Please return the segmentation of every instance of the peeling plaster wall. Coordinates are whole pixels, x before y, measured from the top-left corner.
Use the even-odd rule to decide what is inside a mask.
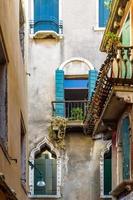
[[[31,75],[28,81],[29,89],[28,87],[29,101],[29,151],[36,146],[37,143],[46,136],[48,136],[48,129],[50,122],[52,111],[51,101],[55,100],[55,70],[65,61],[74,57],[81,57],[89,60],[92,65],[98,69],[99,69],[104,60],[105,56],[104,54],[99,52],[99,45],[104,31],[94,31],[94,27],[97,27],[96,10],[96,0],[83,0],[81,4],[81,0],[68,0],[66,1],[62,1],[63,25],[63,39],[59,40],[51,39],[33,39],[29,36],[29,69],[28,71]],[[104,142],[100,141],[92,141],[92,139],[83,135],[83,133],[72,133],[66,136],[66,152],[62,156],[62,188],[63,200],[95,200],[99,199],[99,186],[100,176],[99,174],[100,152],[104,145]]]
[[[100,174],[99,168],[100,160],[100,154],[105,145],[103,141],[99,140],[100,141],[93,141],[90,137],[82,135],[84,134],[82,133],[68,133],[65,140],[66,142],[66,160],[64,170],[64,183],[63,200],[83,200],[81,199],[88,200],[95,200],[99,199],[100,195],[100,178],[99,180]]]

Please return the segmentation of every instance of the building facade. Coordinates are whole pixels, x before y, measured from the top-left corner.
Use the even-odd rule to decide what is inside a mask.
[[[24,50],[24,17],[22,5],[23,2],[19,1],[6,1],[2,0],[0,3],[0,199],[3,200],[11,199],[12,200],[24,200],[28,199],[27,195],[26,170],[26,162],[27,130],[27,87],[25,63]]]
[[[30,0],[28,5],[29,31],[29,71],[30,75],[29,80],[29,140],[29,179],[30,193],[29,197],[36,199],[42,198],[47,199],[53,199],[57,198],[66,200],[69,199],[91,199],[95,200],[99,198],[100,192],[99,181],[100,183],[100,171],[99,166],[101,150],[106,146],[106,142],[99,140],[93,141],[91,137],[85,135],[83,128],[83,119],[85,115],[88,102],[91,98],[95,84],[97,72],[105,57],[98,49],[102,38],[105,25],[110,11],[104,5],[104,1],[100,0],[82,1],[66,0],[68,1],[56,0],[49,1],[47,0]]]
[[[132,78],[133,74],[132,69],[132,44],[133,28],[132,24],[133,20],[133,1],[117,1],[113,0],[111,7],[111,13],[108,22],[101,44],[101,50],[108,53],[107,57],[104,63],[101,67],[96,85],[96,89],[89,107],[88,114],[86,120],[86,124],[88,133],[92,133],[93,137],[102,133],[104,140],[108,142],[108,146],[103,153],[100,164],[101,184],[101,197],[106,194],[111,195],[112,199],[117,199],[121,200],[132,199],[133,197],[132,164],[132,158],[133,154],[132,150],[133,146],[132,141],[132,118],[133,114],[132,105],[133,90],[132,86],[133,82]],[[107,189],[107,181],[110,185]]]

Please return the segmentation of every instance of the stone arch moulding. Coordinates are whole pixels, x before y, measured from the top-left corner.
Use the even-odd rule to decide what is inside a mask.
[[[95,69],[91,63],[91,62],[84,58],[78,57],[73,57],[69,59],[62,63],[58,69],[61,70],[63,70],[67,64],[68,64],[75,61],[83,62],[83,63],[87,64],[87,65],[89,69],[90,70],[91,70]]]
[[[36,153],[40,152],[43,146],[45,146],[45,145],[49,147],[51,151],[52,152],[56,154],[57,158],[57,194],[55,195],[34,195],[34,167],[33,169],[30,165],[29,168],[29,183],[30,193],[29,195],[32,199],[32,197],[36,197],[37,199],[37,197],[52,198],[59,198],[61,195],[60,191],[61,185],[61,160],[60,153],[47,138],[46,136],[45,138],[36,145],[36,147],[31,150],[29,157],[29,161],[34,165],[34,161]]]
[[[108,196],[105,196],[104,193],[104,154],[108,152],[109,152],[110,149],[112,145],[112,142],[110,141],[109,140],[106,144],[105,148],[102,150],[100,157],[100,194],[101,198],[106,198],[107,197],[108,199]]]

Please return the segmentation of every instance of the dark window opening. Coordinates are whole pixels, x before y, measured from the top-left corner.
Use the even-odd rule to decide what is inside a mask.
[[[88,79],[84,79],[78,78],[76,79],[65,79],[65,84],[64,82],[65,87],[64,91],[64,95],[66,103],[65,106],[65,114],[66,118],[68,118],[74,120],[83,120],[86,113],[87,104],[88,94]]]

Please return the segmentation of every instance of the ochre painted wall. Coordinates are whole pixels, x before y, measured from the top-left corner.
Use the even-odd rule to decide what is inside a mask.
[[[23,63],[21,51],[20,47],[19,34],[19,0],[10,1],[0,0],[0,24],[2,31],[5,45],[9,61],[7,65],[7,82],[8,86],[7,92],[8,98],[7,96],[8,120],[7,124],[8,128],[8,138],[7,149],[6,153],[9,157],[17,159],[17,163],[9,158],[9,161],[6,157],[0,145],[0,172],[5,176],[5,180],[9,187],[15,191],[18,200],[26,200],[27,197],[21,185],[21,163],[20,132],[20,125],[21,113],[22,113],[26,129],[27,129],[27,106],[26,100],[27,96],[26,87],[27,87],[26,80],[26,74],[25,67]],[[0,198],[1,200],[1,195]]]

